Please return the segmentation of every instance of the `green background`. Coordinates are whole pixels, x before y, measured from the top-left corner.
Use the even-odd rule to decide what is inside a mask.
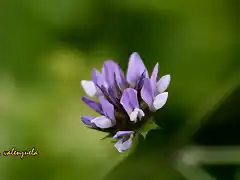
[[[150,0],[146,1],[132,0],[127,1],[103,0],[0,0],[0,7],[0,151],[8,150],[14,146],[19,150],[31,149],[34,145],[40,153],[38,157],[27,157],[22,160],[16,157],[0,157],[0,180],[24,180],[28,179],[51,180],[83,179],[95,180],[136,179],[140,180],[151,179],[176,180],[185,179],[179,171],[174,168],[176,152],[189,145],[240,145],[239,128],[239,62],[238,9],[237,0],[158,0]],[[121,67],[126,70],[129,56],[133,52],[139,52],[147,68],[151,71],[157,61],[160,65],[159,72],[161,76],[169,73],[171,77],[168,103],[155,115],[155,121],[163,128],[149,132],[146,141],[140,140],[139,145],[132,154],[128,152],[121,154],[117,152],[112,143],[107,140],[100,140],[106,134],[87,129],[80,121],[80,115],[91,115],[95,113],[81,101],[81,96],[85,94],[80,86],[80,79],[91,79],[91,70],[95,67],[100,69],[105,60],[112,59],[120,63]],[[218,179],[223,180],[240,179],[239,167],[228,164],[220,166],[205,167],[207,171]]]

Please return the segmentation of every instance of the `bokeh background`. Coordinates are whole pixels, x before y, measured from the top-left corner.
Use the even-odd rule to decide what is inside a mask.
[[[193,171],[188,179],[177,167],[179,159],[176,154],[189,146],[195,145],[208,146],[215,146],[220,150],[222,146],[240,146],[239,85],[239,38],[238,34],[239,8],[237,0],[170,0],[150,0],[146,1],[130,0],[115,1],[117,0],[0,0],[0,151],[8,150],[14,146],[19,150],[31,149],[34,145],[40,153],[38,157],[27,157],[22,160],[16,157],[0,157],[0,180],[7,180],[65,180],[72,179],[101,180],[135,179],[142,180],[148,179],[155,180],[161,179],[168,180],[195,179],[206,180],[210,177],[201,176],[199,171]],[[171,74],[172,80],[169,89],[169,99],[165,107],[156,114],[155,121],[162,129],[150,131],[145,142],[140,139],[139,145],[133,152],[121,154],[116,151],[112,143],[107,140],[99,140],[106,135],[89,129],[80,123],[80,116],[95,114],[80,100],[84,93],[80,86],[80,79],[90,79],[90,74],[93,67],[100,69],[104,60],[112,59],[120,63],[121,67],[126,70],[129,56],[133,52],[139,52],[147,68],[151,70],[157,61],[160,65],[160,75]],[[211,166],[202,164],[203,171],[220,180],[240,180],[240,162],[226,163],[213,162]],[[225,153],[226,159],[240,159],[239,150],[235,154]],[[206,155],[205,159],[212,159]]]

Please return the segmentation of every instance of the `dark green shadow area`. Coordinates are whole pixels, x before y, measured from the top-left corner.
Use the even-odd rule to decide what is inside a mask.
[[[194,142],[200,145],[209,146],[240,146],[240,134],[239,136],[240,128],[240,113],[239,109],[240,105],[239,106],[240,98],[240,85],[235,90],[221,105],[213,114],[210,120],[205,122],[193,138]],[[218,180],[235,180],[235,176],[237,171],[240,167],[240,165],[234,165],[228,164],[230,165],[209,165],[204,167],[209,173],[218,178]]]

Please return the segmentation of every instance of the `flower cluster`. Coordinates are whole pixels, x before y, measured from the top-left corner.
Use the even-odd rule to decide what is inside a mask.
[[[118,151],[121,152],[130,148],[134,137],[137,130],[143,126],[148,121],[150,116],[159,109],[166,103],[168,96],[168,92],[165,92],[170,82],[170,75],[166,75],[157,80],[158,72],[158,63],[156,64],[150,78],[146,68],[138,53],[134,52],[130,57],[126,77],[118,64],[111,60],[105,61],[101,72],[95,69],[92,72],[92,80],[82,80],[81,85],[88,96],[99,98],[99,103],[84,96],[81,98],[88,106],[100,114],[101,115],[96,117],[92,116],[82,116],[81,119],[84,124],[94,129],[110,133],[108,134],[117,140],[115,146]]]

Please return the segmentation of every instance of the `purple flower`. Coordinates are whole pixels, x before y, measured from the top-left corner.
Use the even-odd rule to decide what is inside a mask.
[[[94,129],[109,133],[115,139],[119,139],[115,145],[116,149],[120,152],[124,151],[130,148],[134,137],[137,131],[148,122],[151,112],[154,112],[163,107],[167,100],[169,94],[165,92],[170,82],[170,75],[166,75],[162,77],[157,81],[158,71],[158,64],[155,66],[150,78],[146,68],[138,53],[132,53],[130,57],[126,77],[118,64],[111,60],[105,61],[101,72],[95,69],[92,72],[92,80],[82,80],[81,84],[87,95],[91,97],[96,96],[99,102],[94,101],[84,96],[81,98],[88,106],[100,114],[100,116],[82,116],[81,119],[84,124]]]
[[[140,121],[145,115],[143,111],[143,110],[140,109],[137,95],[137,91],[135,89],[131,88],[126,88],[128,89],[125,89],[122,95],[120,102],[123,107],[129,116],[130,120],[136,122],[136,121],[139,117]]]
[[[95,117],[91,116],[82,116],[81,118],[83,122],[84,123],[89,126],[103,128],[109,128],[115,126],[116,124],[114,112],[114,106],[106,100],[104,96],[99,97],[100,103],[90,100],[83,96],[82,100],[86,103],[93,109],[102,115],[102,116]]]
[[[122,152],[130,148],[132,144],[132,140],[134,132],[132,131],[118,131],[113,137],[114,139],[118,139],[117,143],[115,145],[116,149],[120,152]]]
[[[158,62],[155,66],[150,79],[149,78],[145,78],[144,81],[143,86],[141,90],[141,96],[144,101],[149,107],[149,108],[151,111],[155,111],[159,109],[164,106],[167,100],[168,96],[168,92],[163,92],[168,88],[170,81],[170,75],[166,75],[162,77],[157,81],[158,69]]]

